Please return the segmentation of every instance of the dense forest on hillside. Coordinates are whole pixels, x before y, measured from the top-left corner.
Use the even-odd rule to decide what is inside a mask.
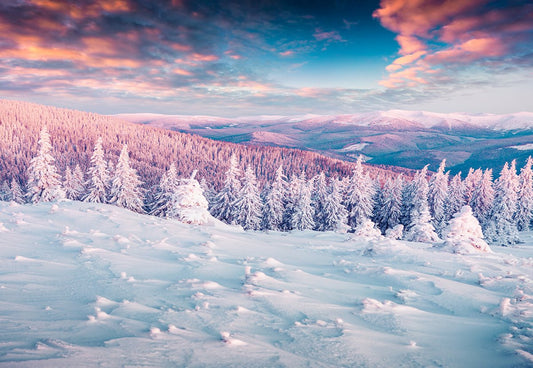
[[[198,178],[204,178],[215,189],[220,188],[232,154],[236,155],[241,165],[253,167],[260,184],[272,179],[277,168],[282,165],[287,176],[291,176],[304,171],[307,177],[311,177],[323,171],[328,177],[350,176],[355,164],[330,158],[311,152],[275,147],[251,146],[215,141],[197,136],[129,123],[114,117],[23,102],[0,99],[0,181],[16,178],[21,183],[26,181],[25,172],[30,160],[36,153],[40,128],[46,125],[52,138],[53,153],[59,172],[64,173],[66,167],[79,164],[84,172],[88,168],[91,154],[97,140],[100,136],[107,160],[116,162],[123,144],[128,144],[132,165],[138,172],[145,186],[149,187],[158,183],[161,176],[171,163],[176,163],[178,176],[189,176],[193,170],[198,170]],[[403,172],[403,169],[387,169],[367,166],[371,178],[379,177],[383,180],[397,176],[395,172]]]

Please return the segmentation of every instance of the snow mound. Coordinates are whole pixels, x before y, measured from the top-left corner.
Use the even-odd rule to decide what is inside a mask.
[[[359,237],[374,238],[378,238],[378,239],[382,237],[381,232],[376,226],[374,222],[369,219],[366,219],[354,229],[354,236]]]
[[[443,231],[443,236],[445,240],[444,247],[449,249],[456,253],[463,254],[467,254],[483,252],[492,252],[488,244],[482,239],[484,238],[481,227],[478,221],[474,216],[470,206],[463,206],[461,210],[451,219],[449,224]]]

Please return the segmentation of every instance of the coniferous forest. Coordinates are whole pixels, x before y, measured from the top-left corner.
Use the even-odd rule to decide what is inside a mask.
[[[213,141],[190,135],[134,125],[110,117],[13,101],[0,101],[1,173],[0,199],[33,203],[63,199],[112,204],[138,212],[164,217],[179,217],[177,200],[185,195],[179,188],[194,172],[213,216],[227,223],[240,225],[246,230],[273,230],[277,231],[306,230],[352,232],[364,236],[380,235],[412,241],[437,242],[442,238],[449,224],[468,206],[490,244],[510,245],[518,242],[518,231],[530,230],[533,208],[533,174],[531,157],[519,171],[514,161],[505,164],[495,181],[491,170],[472,169],[462,178],[460,173],[450,178],[443,160],[437,171],[430,174],[427,166],[414,174],[364,165],[360,159],[355,163],[342,162],[310,152],[270,147],[246,146]]]

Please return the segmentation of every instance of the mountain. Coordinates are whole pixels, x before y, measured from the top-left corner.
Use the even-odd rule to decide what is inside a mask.
[[[117,116],[129,121],[184,132],[192,133],[218,140],[233,142],[298,148],[325,153],[331,157],[353,160],[359,155],[365,155],[368,163],[400,166],[413,169],[419,169],[429,163],[434,170],[445,157],[451,172],[466,171],[471,167],[493,168],[497,174],[505,162],[516,158],[520,166],[533,151],[533,113],[525,112],[501,115],[491,114],[447,114],[418,111],[391,110],[378,112],[344,115],[265,116],[236,118],[232,119],[206,116],[161,115],[153,114],[122,114]]]
[[[115,164],[123,144],[127,144],[133,165],[140,175],[147,188],[155,184],[172,162],[176,163],[179,177],[190,176],[194,170],[198,170],[198,177],[206,179],[209,185],[217,189],[222,185],[231,155],[235,154],[240,162],[241,167],[252,165],[261,183],[272,178],[276,169],[281,165],[287,175],[299,174],[302,170],[310,177],[322,171],[331,176],[350,176],[355,164],[307,151],[277,147],[267,147],[260,145],[243,145],[213,140],[194,135],[171,131],[152,126],[143,126],[126,121],[120,118],[17,101],[0,100],[0,181],[15,178],[22,184],[26,179],[25,173],[30,160],[37,153],[37,142],[41,126],[46,125],[50,133],[53,147],[53,155],[61,173],[68,167],[79,163],[85,173],[97,138],[102,137],[107,160]],[[263,143],[267,142],[271,144],[281,139],[277,134],[268,132],[252,132],[250,140]],[[366,166],[372,177],[389,177],[406,170]],[[290,138],[285,138],[284,143],[291,142]]]
[[[512,248],[494,246],[493,253],[460,255],[427,244],[381,239],[357,238],[347,234],[311,232],[271,233],[245,232],[229,225],[199,226],[138,214],[113,206],[66,201],[28,205],[0,202],[0,367],[84,367],[107,366],[194,367],[480,367],[525,367],[533,365],[533,334],[532,235],[523,233],[525,243]]]

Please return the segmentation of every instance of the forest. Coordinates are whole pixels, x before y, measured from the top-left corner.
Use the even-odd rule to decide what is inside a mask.
[[[413,176],[364,165],[361,158],[356,163],[346,163],[309,152],[269,147],[250,147],[218,142],[184,134],[140,127],[101,116],[28,104],[35,109],[26,112],[27,103],[4,101],[0,131],[3,137],[0,199],[22,203],[34,203],[67,199],[98,203],[109,203],[141,213],[164,217],[180,217],[184,208],[203,207],[224,223],[241,225],[245,230],[285,231],[300,230],[351,232],[361,236],[380,235],[411,241],[438,242],[446,228],[458,214],[465,214],[464,206],[469,206],[486,239],[492,244],[509,245],[519,242],[518,231],[530,230],[533,208],[533,160],[529,158],[518,174],[515,162],[506,163],[495,181],[491,170],[471,169],[463,180],[460,173],[450,178],[443,160],[436,173],[429,173],[427,165]],[[92,147],[85,141],[101,132]],[[109,142],[105,149],[103,136]],[[68,116],[77,123],[71,125]],[[48,131],[49,123],[55,130]]]

